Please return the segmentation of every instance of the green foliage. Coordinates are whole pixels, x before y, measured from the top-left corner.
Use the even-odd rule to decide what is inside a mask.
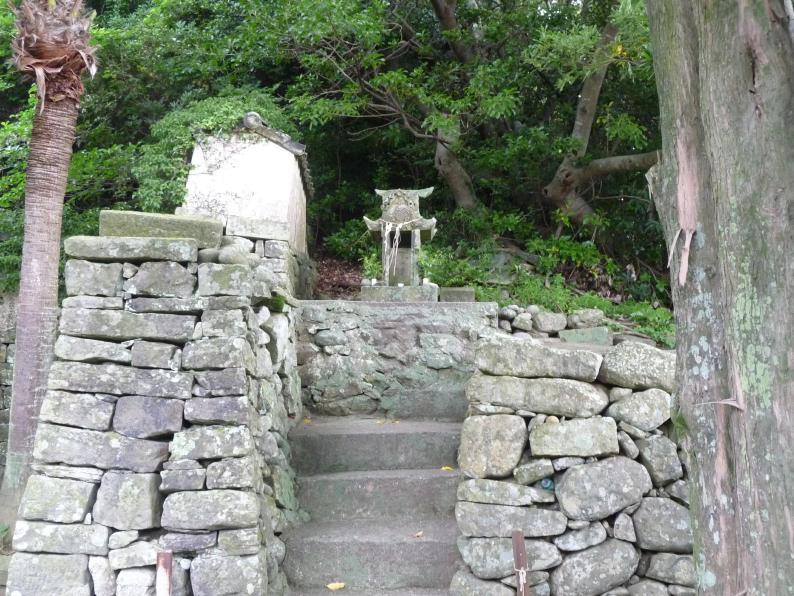
[[[350,219],[343,224],[337,231],[329,235],[325,239],[324,246],[337,256],[350,261],[360,261],[371,254],[373,243],[369,233],[362,219]]]

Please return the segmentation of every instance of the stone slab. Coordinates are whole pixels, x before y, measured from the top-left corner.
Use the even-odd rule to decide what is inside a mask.
[[[99,236],[106,236],[176,238],[187,238],[195,240],[198,248],[213,248],[219,246],[223,232],[223,222],[217,218],[195,215],[172,215],[126,211],[114,211],[104,210],[100,212],[99,225]]]
[[[534,426],[529,434],[530,451],[535,457],[556,457],[575,456],[584,457],[616,454],[620,451],[617,436],[617,426],[613,418],[595,417],[586,419],[575,419],[556,423],[548,422]]]
[[[70,257],[95,261],[116,261],[133,262],[165,260],[169,261],[192,262],[197,260],[197,241],[192,238],[113,237],[75,236],[66,239],[64,243],[64,252]]]
[[[386,286],[380,285],[374,286],[362,285],[360,289],[360,301],[379,302],[438,302],[439,298],[439,287],[433,284],[418,286]]]
[[[89,338],[122,341],[133,339],[145,339],[157,341],[185,342],[192,337],[197,317],[189,315],[150,313],[137,313],[115,310],[83,309],[62,309],[59,329],[62,334]]]
[[[51,367],[47,385],[50,389],[80,392],[103,393],[114,395],[143,395],[155,397],[168,397],[180,399],[189,399],[192,394],[193,374],[160,369],[138,369],[112,364],[92,364],[65,362],[55,362]]]
[[[475,290],[473,287],[439,287],[439,302],[476,302]]]

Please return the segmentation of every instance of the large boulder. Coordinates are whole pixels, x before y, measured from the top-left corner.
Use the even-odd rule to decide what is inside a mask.
[[[485,537],[510,537],[513,530],[521,530],[526,537],[542,537],[562,534],[567,529],[567,521],[565,516],[558,511],[529,507],[520,507],[474,503],[461,501],[456,505],[455,513],[459,529],[464,536]]]
[[[474,375],[466,387],[466,395],[470,402],[478,401],[512,408],[516,410],[522,410],[551,415],[582,418],[590,417],[603,411],[609,403],[608,396],[604,390],[594,385],[576,380],[551,378],[535,379],[528,379],[509,376]]]
[[[565,557],[561,565],[554,570],[551,575],[552,592],[559,595],[598,596],[627,582],[634,573],[639,562],[639,552],[629,543],[613,539],[598,545]]]
[[[534,340],[507,336],[495,336],[482,342],[476,350],[476,366],[484,373],[497,376],[536,377],[561,377],[590,382],[596,380],[602,361],[602,356],[594,352],[583,350],[566,350],[547,347]]]
[[[514,562],[511,538],[466,538],[460,537],[458,541],[458,547],[464,561],[476,576],[482,579],[500,579],[514,573]],[[555,567],[561,563],[562,557],[558,549],[551,543],[541,540],[531,540],[524,541],[530,571],[538,571]]]
[[[570,519],[591,521],[603,519],[631,505],[638,503],[652,487],[651,479],[645,467],[629,458],[618,456],[591,463],[575,466],[567,470],[557,484],[555,490],[561,511]]]
[[[459,468],[465,476],[483,478],[488,477],[497,478],[510,476],[518,464],[524,451],[527,438],[527,427],[522,417],[509,415],[496,415],[492,416],[471,416],[464,421],[462,429],[459,453]]]
[[[608,384],[631,388],[660,388],[670,393],[675,390],[675,352],[659,349],[643,343],[627,341],[614,346],[606,353],[597,379]]]
[[[617,436],[617,425],[613,419],[605,417],[595,417],[584,419],[576,419],[559,422],[547,422],[533,426],[529,436],[530,450],[533,456],[542,457],[556,457],[575,456],[584,457],[616,454],[620,451]]]

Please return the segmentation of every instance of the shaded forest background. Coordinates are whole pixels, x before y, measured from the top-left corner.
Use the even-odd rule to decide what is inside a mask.
[[[97,233],[98,210],[107,208],[170,212],[181,203],[192,146],[204,136],[233,129],[246,111],[258,111],[268,123],[307,144],[316,193],[309,205],[313,252],[316,257],[354,262],[366,277],[378,275],[379,258],[361,223],[361,216],[380,212],[374,188],[436,186],[436,192],[424,202],[423,213],[439,219],[439,235],[422,253],[423,273],[442,285],[475,285],[480,299],[539,304],[556,310],[595,306],[662,341],[671,342],[672,321],[662,232],[647,191],[642,158],[660,146],[658,111],[644,3],[639,0],[465,0],[147,0],[94,0],[93,40],[99,48],[100,73],[86,85],[65,204],[63,236]],[[16,288],[21,252],[25,162],[36,94],[8,61],[14,29],[13,13],[3,8],[0,27],[0,291]],[[595,86],[592,127],[581,125],[582,98],[592,97]]]

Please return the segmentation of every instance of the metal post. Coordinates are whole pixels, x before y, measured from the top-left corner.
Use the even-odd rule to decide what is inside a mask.
[[[517,588],[517,596],[529,596],[530,592],[527,583],[528,564],[524,540],[523,532],[515,529],[512,533],[512,541],[514,561],[514,569],[516,574]]]

